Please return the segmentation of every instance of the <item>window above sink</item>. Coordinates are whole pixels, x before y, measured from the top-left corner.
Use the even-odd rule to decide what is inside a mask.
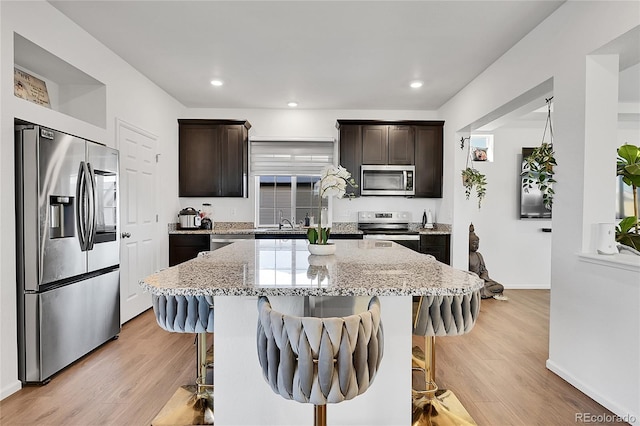
[[[318,195],[314,188],[315,183],[319,180],[321,176],[255,176],[256,210],[256,227],[262,229],[266,227],[277,230],[291,230],[289,223],[284,223],[286,218],[294,226],[299,226],[306,216],[313,217],[317,215],[318,207]],[[322,199],[322,206],[329,208],[328,199]],[[279,224],[284,225],[279,229]]]
[[[306,216],[313,217],[318,216],[319,200],[317,190],[314,192],[314,184],[319,181],[323,170],[326,166],[334,164],[335,140],[330,138],[266,139],[252,138],[250,142],[250,169],[254,179],[256,199],[255,212],[255,222],[257,228],[282,226],[282,230],[290,229],[290,225],[297,226],[305,221]],[[331,202],[324,198],[321,205],[328,210],[327,218],[331,219]]]

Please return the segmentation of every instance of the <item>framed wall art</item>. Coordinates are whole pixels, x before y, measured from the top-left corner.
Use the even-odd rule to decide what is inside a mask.
[[[51,107],[48,93],[45,81],[35,77],[24,71],[14,67],[14,95],[19,98],[24,99],[49,108]]]

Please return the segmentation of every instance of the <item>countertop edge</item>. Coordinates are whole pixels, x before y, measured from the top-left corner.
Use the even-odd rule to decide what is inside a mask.
[[[249,297],[270,296],[453,296],[466,295],[480,290],[482,283],[478,286],[470,286],[464,289],[460,288],[449,289],[437,288],[408,289],[384,288],[312,288],[308,287],[290,288],[285,289],[273,287],[239,289],[239,288],[198,290],[185,288],[173,288],[161,289],[140,280],[139,284],[145,291],[157,296],[245,296]]]
[[[259,229],[214,229],[210,230],[204,229],[176,229],[167,231],[169,235],[253,235],[268,235],[272,234],[276,235],[287,234],[295,235],[302,234],[306,234],[307,229],[298,229],[292,230],[288,229],[276,230],[271,229],[265,230]],[[451,235],[451,230],[423,229],[418,230],[419,235]],[[343,235],[347,234],[359,235],[363,235],[363,232],[359,230],[348,230],[332,229],[331,233],[335,235]]]

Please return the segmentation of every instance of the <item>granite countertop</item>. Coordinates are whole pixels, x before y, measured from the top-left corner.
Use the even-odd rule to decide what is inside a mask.
[[[335,242],[337,249],[335,255],[315,256],[308,253],[306,240],[252,240],[239,241],[214,251],[204,253],[194,259],[160,271],[145,278],[140,285],[151,293],[159,295],[300,296],[326,296],[445,295],[468,294],[483,287],[483,282],[476,275],[456,269],[437,261],[431,256],[419,253],[392,242],[371,240],[341,240]]]
[[[239,234],[305,234],[308,228],[293,228],[283,227],[282,229],[274,228],[255,228],[253,223],[249,222],[220,222],[215,224],[214,229],[210,230],[200,229],[178,229],[175,223],[169,224],[168,230],[169,234],[224,234],[228,235]],[[420,234],[443,235],[451,234],[450,225],[446,224],[435,224],[433,229],[429,229],[421,228],[419,224],[410,224],[410,231],[419,232]],[[331,228],[331,234],[364,234],[357,227],[357,223],[347,222],[335,222]]]

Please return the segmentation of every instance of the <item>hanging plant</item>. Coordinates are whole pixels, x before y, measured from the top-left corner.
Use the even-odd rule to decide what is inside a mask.
[[[535,186],[541,191],[545,208],[551,210],[553,202],[554,193],[553,184],[557,181],[553,178],[554,172],[553,166],[557,165],[555,158],[552,144],[543,142],[540,146],[534,149],[531,155],[525,158],[523,167],[522,180],[522,185],[526,193]]]
[[[462,178],[466,199],[469,200],[471,193],[475,190],[478,201],[478,207],[480,210],[482,201],[486,194],[486,184],[487,186],[486,176],[469,164],[471,156],[471,142],[469,136],[469,145],[467,154],[466,167],[462,172]],[[463,150],[465,139],[464,136],[461,140],[461,147]]]
[[[553,209],[552,208],[554,194],[553,184],[557,182],[553,177],[555,173],[554,168],[557,164],[554,154],[553,143],[553,133],[551,119],[551,98],[545,100],[548,107],[547,119],[543,135],[541,145],[533,150],[532,154],[524,159],[523,170],[521,174],[522,178],[522,187],[526,193],[535,186],[540,190],[543,198],[543,206],[549,210]],[[544,142],[547,130],[549,128],[550,142]]]
[[[462,170],[463,185],[465,189],[465,194],[467,201],[470,196],[472,191],[475,190],[478,201],[478,208],[481,209],[481,203],[486,193],[486,176],[479,172],[478,170],[471,167],[467,167],[466,169]]]

